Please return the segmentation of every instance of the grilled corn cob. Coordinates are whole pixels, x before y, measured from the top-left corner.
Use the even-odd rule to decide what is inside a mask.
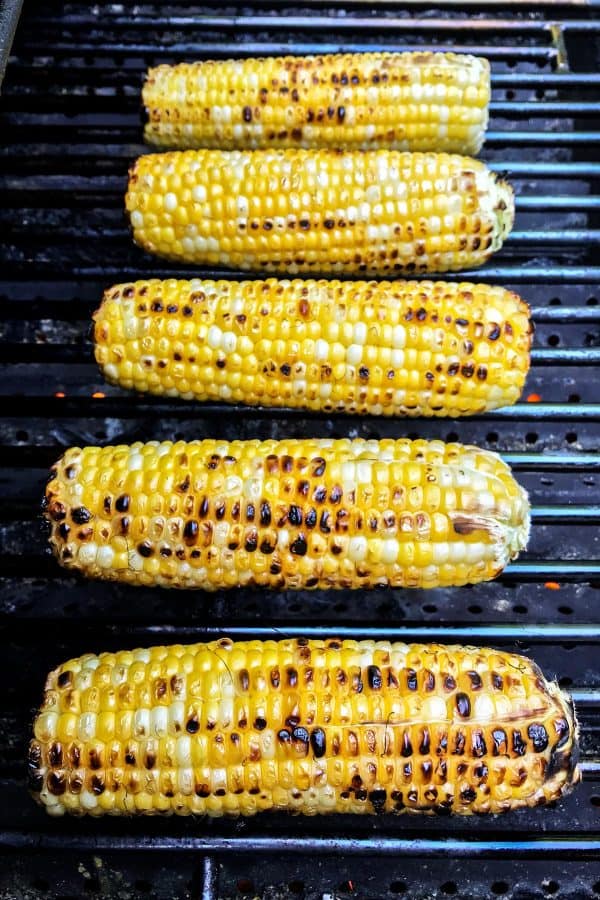
[[[30,788],[50,814],[167,814],[250,815],[267,809],[306,813],[452,812],[462,814],[497,812],[542,805],[558,798],[579,780],[576,722],[570,698],[546,680],[534,662],[510,653],[471,647],[307,639],[240,643],[225,638],[211,643],[89,655],[65,663],[49,675],[29,752]]]
[[[114,286],[105,293],[102,305],[95,315],[96,358],[108,381],[155,394],[197,399],[389,415],[455,416],[478,413],[514,403],[520,395],[529,365],[530,327],[527,307],[517,296],[501,288],[483,285],[421,282],[270,281],[249,282],[152,280]]]
[[[525,545],[530,524],[526,492],[514,481],[507,465],[494,453],[435,440],[327,440],[154,442],[129,446],[70,448],[52,470],[46,493],[46,515],[51,524],[51,544],[60,563],[90,576],[136,584],[212,589],[254,584],[278,588],[403,586],[428,587],[473,583],[493,578]]]
[[[490,93],[490,67],[487,59],[451,53],[406,52],[398,53],[365,53],[200,62],[191,64],[163,65],[149,70],[143,90],[143,100],[148,116],[145,133],[146,141],[163,147],[237,149],[276,147],[324,147],[342,149],[387,149],[477,153],[482,145],[487,122]]]
[[[212,265],[293,273],[319,271],[388,274],[454,271],[482,264],[501,244],[513,225],[514,209],[512,189],[478,161],[455,155],[378,151],[274,150],[239,152],[200,150],[141,156],[130,171],[126,201],[135,240],[144,249],[170,259]]]

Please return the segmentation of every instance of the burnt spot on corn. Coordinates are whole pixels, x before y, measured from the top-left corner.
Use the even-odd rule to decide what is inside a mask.
[[[71,517],[73,521],[78,525],[83,525],[89,522],[92,518],[92,514],[85,506],[82,506],[71,509]]]
[[[410,738],[410,733],[406,728],[403,733],[401,747],[401,755],[406,758],[412,756],[413,752],[412,744]]]
[[[143,542],[137,545],[137,551],[142,557],[147,558],[151,557],[154,552],[152,545],[148,542]]]
[[[188,719],[186,723],[186,731],[190,734],[194,734],[199,731],[200,725],[197,714],[193,713]]]
[[[456,690],[456,682],[453,676],[449,674],[443,674],[443,684],[444,690],[450,692]]]
[[[463,718],[468,718],[471,714],[471,706],[469,696],[463,692],[458,692],[455,696],[455,703],[458,714]]]
[[[379,667],[375,665],[369,665],[367,671],[368,681],[369,687],[373,690],[380,690],[382,686],[382,676],[381,671]]]
[[[553,749],[558,750],[562,748],[568,741],[570,734],[570,729],[569,724],[566,719],[562,717],[554,721],[554,728],[558,739]]]
[[[521,731],[517,729],[513,729],[512,734],[512,749],[514,754],[518,756],[524,756],[527,750],[527,747],[522,737]]]
[[[326,752],[326,735],[322,728],[315,728],[311,731],[310,738],[310,744],[315,758],[322,758]]]
[[[548,734],[544,726],[540,723],[531,723],[528,728],[528,735],[532,742],[534,750],[539,753],[543,752],[547,749],[549,742]]]
[[[487,754],[487,746],[482,731],[478,729],[474,729],[471,734],[471,747],[472,755],[476,758],[481,758]]]
[[[72,686],[73,682],[73,674],[69,669],[60,673],[57,678],[57,683],[59,688],[64,688]]]

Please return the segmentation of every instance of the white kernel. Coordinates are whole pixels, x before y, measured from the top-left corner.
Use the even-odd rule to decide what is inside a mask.
[[[143,463],[143,458],[141,454],[135,451],[130,454],[128,462],[128,467],[129,471],[137,471],[142,469]]]
[[[237,343],[237,335],[233,332],[229,331],[222,334],[221,347],[225,353],[231,353],[235,351]]]
[[[168,733],[168,708],[165,706],[158,706],[151,709],[150,720],[150,732],[152,736],[159,737],[165,737]]]
[[[375,125],[371,124],[368,124],[365,129],[365,135],[367,139],[371,139],[375,135],[376,131]]]
[[[78,556],[79,563],[84,566],[95,564],[98,549],[98,545],[94,542],[90,542],[82,545],[79,549]]]
[[[320,362],[325,360],[328,358],[329,350],[329,345],[325,340],[321,339],[317,339],[315,343],[315,360]],[[106,366],[105,369],[106,372]]]
[[[326,188],[329,184],[329,176],[327,171],[322,170],[317,173],[317,184],[321,187]]]
[[[177,785],[179,790],[182,794],[187,796],[192,794],[194,790],[195,781],[193,768],[189,767],[183,768],[182,766],[177,773]]]
[[[223,333],[219,327],[213,324],[208,331],[207,338],[207,342],[209,346],[213,349],[220,349],[222,340],[223,336]]]
[[[190,254],[194,252],[195,247],[195,243],[193,239],[189,237],[183,237],[181,243],[182,247],[185,252]]]
[[[365,194],[368,201],[372,204],[378,203],[381,199],[381,186],[378,184],[373,184],[368,187]]]
[[[348,556],[355,562],[361,562],[366,558],[367,552],[367,539],[363,536],[355,536],[350,539],[348,546]]]
[[[164,202],[164,208],[169,212],[174,211],[177,207],[177,196],[173,192],[169,192],[165,195]]]
[[[370,461],[364,460],[359,460],[357,464],[357,482],[360,483],[370,484],[372,479],[372,466]]]
[[[113,549],[109,546],[103,546],[98,549],[96,560],[98,565],[102,568],[110,568],[113,562],[114,558],[114,553]]]
[[[447,712],[445,700],[441,696],[431,695],[422,700],[422,721],[429,722],[437,722],[442,723],[447,720]]]
[[[233,137],[238,140],[242,138],[244,134],[244,127],[238,123],[233,125]]]
[[[392,343],[392,347],[399,349],[405,347],[406,335],[405,327],[401,325],[397,325],[393,327]]]
[[[473,701],[473,714],[475,719],[479,722],[483,722],[491,720],[494,716],[495,712],[495,707],[493,701],[486,693],[480,695],[476,695]]]
[[[357,220],[360,221],[368,221],[370,217],[371,213],[371,209],[370,204],[366,202],[362,202],[358,207]]]
[[[241,195],[237,197],[236,203],[238,214],[241,216],[247,216],[249,213],[249,208],[248,197]]]
[[[95,713],[87,712],[80,715],[78,723],[78,739],[82,742],[90,741],[95,737],[96,731],[97,717]]]
[[[412,98],[416,101],[420,101],[423,93],[423,87],[418,83],[413,83],[411,87],[411,92]]]
[[[128,557],[128,561],[129,567],[134,571],[142,571],[144,566],[144,561],[142,557],[138,552],[134,550],[129,552]]]
[[[134,737],[147,737],[150,733],[150,709],[137,709],[134,714],[133,733]]]
[[[332,394],[333,386],[331,383],[324,383],[319,386],[319,394],[320,398],[325,399],[329,398]]]
[[[405,357],[404,350],[398,349],[392,349],[391,356],[390,360],[392,365],[396,368],[400,368],[404,366]]]
[[[139,228],[143,227],[144,221],[144,217],[142,213],[138,210],[133,210],[130,217],[131,223],[134,228]]]
[[[341,466],[341,472],[342,480],[350,486],[355,486],[356,480],[356,464],[351,461],[344,461]]]
[[[194,186],[192,190],[192,198],[197,202],[203,202],[206,200],[207,194],[205,186],[200,184]]]
[[[92,810],[98,805],[98,801],[96,796],[85,788],[79,793],[79,802],[82,808],[88,810]]]
[[[364,345],[366,343],[367,335],[367,328],[365,322],[357,322],[354,327],[354,331],[353,335],[355,343]]]
[[[346,360],[348,364],[352,365],[356,365],[360,363],[362,359],[363,353],[363,349],[361,345],[357,344],[351,344],[348,348],[346,354]]]
[[[225,547],[229,534],[229,524],[225,522],[220,522],[214,526],[212,538],[212,544],[217,547]]]
[[[191,737],[184,735],[177,738],[176,745],[175,759],[178,767],[186,768],[190,766],[192,761],[191,746]]]
[[[383,563],[390,564],[397,562],[399,551],[399,542],[394,539],[386,539],[382,541],[382,548],[381,559]]]
[[[169,708],[169,732],[173,734],[184,729],[184,725],[185,710],[183,701],[174,701]]]

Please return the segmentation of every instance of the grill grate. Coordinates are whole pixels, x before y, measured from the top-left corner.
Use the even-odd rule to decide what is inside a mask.
[[[585,0],[492,0],[486,3],[439,0],[434,9],[419,0],[319,0],[231,3],[219,10],[173,4],[28,1],[3,86],[0,194],[1,399],[12,402],[0,424],[0,611],[7,688],[0,717],[0,851],[6,854],[0,874],[0,898],[98,896],[319,898],[484,896],[589,898],[600,894],[600,691],[598,612],[600,569],[598,483],[600,468],[598,369],[600,365],[600,194],[598,73],[600,23]],[[515,288],[531,303],[537,328],[533,364],[521,404],[471,420],[391,421],[261,409],[250,412],[221,405],[199,406],[128,395],[103,384],[90,356],[89,315],[112,280],[193,274],[146,257],[130,243],[122,209],[128,163],[143,150],[138,104],[142,73],[148,64],[194,58],[422,47],[479,52],[492,60],[493,100],[484,157],[495,170],[507,172],[518,192],[516,230],[490,266],[469,276]],[[493,644],[525,651],[574,694],[582,726],[583,786],[553,809],[517,813],[503,819],[292,819],[270,815],[244,822],[139,821],[51,821],[28,801],[24,786],[23,751],[46,671],[61,659],[91,650],[211,637],[223,633],[243,637],[351,635]],[[256,589],[205,596],[83,583],[57,568],[48,556],[38,514],[46,469],[67,445],[169,438],[286,436],[409,436],[471,441],[502,452],[532,495],[534,520],[530,549],[497,582],[459,590],[260,594]]]

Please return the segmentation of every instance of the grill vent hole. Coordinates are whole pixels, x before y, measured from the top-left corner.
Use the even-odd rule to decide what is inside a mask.
[[[573,609],[571,607],[564,605],[558,606],[558,610],[561,614],[566,615],[570,615],[573,613]]]
[[[598,304],[598,300],[595,296],[591,296],[587,298],[586,303],[587,306],[597,306]]]
[[[537,442],[538,438],[538,434],[534,432],[530,432],[526,434],[526,442],[529,444],[534,444]]]
[[[560,886],[555,880],[550,880],[542,882],[542,886],[544,890],[548,894],[556,894],[558,891]]]
[[[446,435],[446,441],[450,443],[457,442],[459,438],[459,436],[456,432],[452,431]]]
[[[98,880],[95,878],[85,878],[83,888],[85,894],[92,894],[99,893],[101,889]]]
[[[549,346],[554,347],[558,346],[560,343],[560,336],[555,334],[552,334],[547,338],[547,342]]]
[[[32,887],[37,890],[44,891],[48,891],[50,887],[49,882],[39,876],[32,881]]]
[[[440,890],[445,894],[452,895],[456,894],[458,889],[456,884],[452,880],[444,883],[440,886]]]
[[[580,401],[580,395],[576,393],[575,393],[568,395],[568,402],[573,403],[579,403]]]
[[[568,676],[562,676],[558,681],[559,687],[563,688],[567,688],[571,686],[573,683],[573,679]]]
[[[397,894],[405,893],[407,889],[407,884],[403,881],[395,881],[390,884],[390,892]]]
[[[526,614],[528,611],[528,607],[522,604],[517,604],[513,606],[513,611],[518,614]]]
[[[562,302],[560,298],[558,297],[554,297],[549,300],[549,306],[561,306]]]
[[[247,878],[240,878],[237,882],[237,889],[239,893],[244,894],[255,894],[255,889],[254,884],[252,880]]]
[[[338,889],[341,893],[349,894],[347,893],[353,893],[355,889],[355,883],[349,880],[341,883]]]
[[[496,881],[492,883],[491,888],[492,893],[496,895],[501,895],[507,893],[509,889],[508,883],[504,881]]]
[[[592,795],[590,798],[590,802],[592,806],[596,807],[600,807],[600,796],[598,795]]]
[[[424,604],[422,608],[423,612],[431,614],[437,612],[438,610],[437,606],[433,604]]]
[[[148,893],[148,894],[152,892],[152,886],[150,882],[144,879],[139,879],[134,882],[135,889],[142,893]]]
[[[499,437],[498,433],[494,432],[489,432],[486,436],[486,441],[489,443],[497,443],[499,438]]]
[[[468,606],[468,610],[471,614],[476,615],[477,615],[481,614],[483,610],[481,606],[477,604],[472,604]]]
[[[574,432],[568,432],[566,435],[566,441],[571,444],[576,443],[578,438],[577,439],[577,434]]]
[[[599,894],[600,894],[600,881],[599,881],[595,883],[594,882],[593,889],[594,893]]]
[[[20,442],[24,442],[28,441],[29,437],[28,431],[24,430],[18,430],[16,433],[16,440]]]
[[[304,890],[304,882],[297,880],[288,883],[288,889],[291,893],[296,894],[301,894]]]

